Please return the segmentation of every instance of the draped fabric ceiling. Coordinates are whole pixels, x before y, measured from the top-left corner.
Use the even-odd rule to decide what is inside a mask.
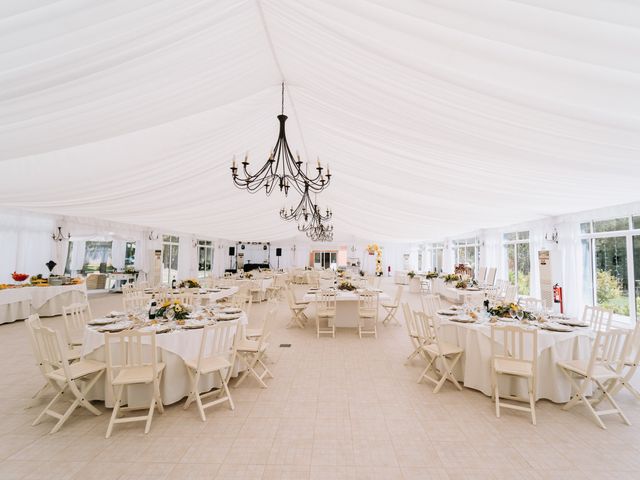
[[[331,186],[317,198],[321,206],[333,208],[336,237],[382,240],[425,240],[554,215],[638,200],[640,165],[640,3],[606,0],[426,0],[217,0],[116,0],[102,3],[89,0],[9,0],[0,3],[0,206],[59,214],[91,217],[231,239],[274,240],[295,236],[296,226],[278,219],[279,207],[297,203],[297,197],[251,195],[232,186],[229,167],[232,156],[242,157],[247,150],[254,170],[265,161],[277,137],[281,80],[287,83],[285,110],[290,144],[304,159],[328,161],[334,176]]]

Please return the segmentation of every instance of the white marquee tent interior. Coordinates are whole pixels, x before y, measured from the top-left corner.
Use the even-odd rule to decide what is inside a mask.
[[[612,308],[616,324],[633,328],[640,306],[640,3],[604,0],[428,0],[233,0],[155,1],[22,0],[0,2],[0,283],[12,283],[11,272],[47,275],[46,261],[54,259],[57,274],[82,272],[86,242],[111,242],[110,264],[120,272],[128,265],[149,275],[153,256],[172,235],[179,248],[174,278],[219,277],[233,264],[228,249],[252,242],[268,243],[267,262],[284,270],[313,266],[313,252],[340,251],[336,266],[357,260],[359,268],[372,275],[376,265],[366,246],[381,245],[383,272],[391,289],[396,272],[452,272],[456,264],[497,268],[497,277],[516,283],[520,296],[542,297],[538,253],[544,249],[553,252],[553,281],[563,287],[565,313],[578,317],[587,304]],[[333,211],[334,240],[324,243],[312,241],[278,216],[279,208],[297,205],[299,193],[250,194],[233,186],[230,165],[248,156],[253,173],[267,160],[277,138],[283,81],[288,143],[313,170],[318,159],[331,167],[331,184],[313,199]],[[202,273],[198,260],[200,242],[211,242],[212,266]],[[135,242],[135,258],[124,262],[129,242]],[[50,237],[59,229],[72,237],[55,242]],[[611,298],[602,296],[607,284],[615,290]]]

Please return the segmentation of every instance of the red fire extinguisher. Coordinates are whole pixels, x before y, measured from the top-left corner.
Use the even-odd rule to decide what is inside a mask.
[[[562,287],[561,287],[556,283],[553,287],[553,297],[554,303],[559,303],[560,305],[560,313],[564,313],[563,310],[563,300]]]

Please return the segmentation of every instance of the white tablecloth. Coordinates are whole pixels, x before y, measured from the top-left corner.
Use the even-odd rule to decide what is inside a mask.
[[[485,292],[482,290],[478,290],[456,289],[453,283],[446,284],[442,278],[437,278],[432,280],[432,293],[437,294],[449,301],[456,304],[460,304],[464,302],[464,296],[470,296],[473,305],[481,304],[485,296]]]
[[[196,329],[192,330],[178,330],[168,333],[156,335],[156,342],[160,352],[160,360],[166,364],[161,385],[161,393],[164,404],[176,403],[188,395],[190,387],[190,383],[184,360],[198,358],[203,329]],[[104,350],[104,334],[88,326],[85,330],[83,345],[83,354],[90,359],[105,361]],[[129,405],[141,406],[148,405],[151,398],[151,390],[149,386],[139,385],[127,387]],[[113,393],[107,378],[97,383],[88,395],[91,400],[104,400],[106,406],[113,407]],[[218,379],[213,375],[202,375],[199,385],[200,392],[206,392],[219,385]],[[239,323],[242,327],[246,326],[248,321],[246,315],[242,314]],[[237,376],[239,368],[237,361],[232,375]]]
[[[82,301],[86,296],[86,283],[75,285],[56,286],[36,287],[26,287],[0,290],[0,323],[6,323],[26,318],[32,313],[37,313],[42,316],[53,316],[62,314],[62,307],[78,301]]]
[[[568,402],[571,395],[571,387],[568,381],[557,365],[558,361],[589,358],[593,335],[589,329],[579,328],[572,332],[562,333],[539,330],[538,337],[538,358],[537,399],[543,398],[558,403]],[[489,396],[491,395],[491,370],[490,366],[491,352],[490,324],[463,324],[442,320],[440,332],[441,340],[464,348],[464,353],[454,372],[457,379],[464,382],[465,387],[478,390]],[[500,379],[500,393],[527,396],[526,381],[503,375]]]
[[[358,295],[356,292],[338,291],[336,298],[336,317],[330,321],[329,325],[335,325],[336,327],[357,328],[359,323],[358,306]],[[316,302],[316,297],[315,293],[306,293],[303,297],[303,301]],[[378,292],[378,298],[379,302],[384,301],[388,301],[392,298],[384,292]]]

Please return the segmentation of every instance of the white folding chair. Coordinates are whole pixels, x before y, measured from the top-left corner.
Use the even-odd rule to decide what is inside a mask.
[[[249,321],[252,308],[253,301],[251,295],[247,293],[243,294],[237,293],[231,298],[231,305],[242,310],[246,315]]]
[[[384,324],[393,320],[398,324],[401,324],[395,316],[396,311],[400,306],[403,290],[403,285],[399,285],[397,288],[395,298],[390,302],[381,302],[382,307],[386,310],[386,315],[382,322]]]
[[[506,284],[504,288],[504,295],[502,296],[502,300],[506,303],[515,303],[517,298],[517,289],[516,285]]]
[[[290,309],[292,314],[292,318],[290,324],[289,322],[288,328],[296,324],[304,330],[306,322],[308,319],[304,312],[308,306],[310,302],[298,302],[295,298],[295,296],[292,289],[287,289],[286,293],[287,297],[288,305]]]
[[[538,330],[534,328],[525,329],[519,326],[503,326],[491,325],[491,349],[492,353],[491,362],[492,397],[495,402],[496,417],[500,419],[500,407],[523,411],[530,412],[533,425],[536,425],[536,416],[535,409],[537,385],[537,352]],[[528,395],[524,397],[517,395],[501,395],[499,391],[499,377],[503,375],[513,377],[526,378]],[[509,403],[502,403],[501,398],[512,401],[527,402],[530,407]]]
[[[414,349],[412,353],[408,356],[406,362],[405,360],[405,365],[411,361],[415,357],[422,354],[422,345],[420,341],[420,337],[418,335],[413,314],[410,308],[408,303],[403,303],[402,306],[405,323],[410,341]]]
[[[379,294],[376,292],[366,290],[358,293],[358,313],[359,317],[358,328],[359,337],[362,338],[363,335],[372,335],[377,339],[378,308]],[[367,328],[367,322],[371,320],[371,327]]]
[[[543,307],[543,303],[541,299],[530,297],[523,297],[519,299],[518,303],[525,311],[532,312],[542,312],[544,308]]]
[[[600,331],[609,331],[611,327],[613,316],[613,311],[601,307],[585,305],[583,313],[583,323],[588,324],[591,329],[597,332]]]
[[[427,295],[421,295],[420,298],[422,307],[422,311],[429,317],[436,318],[438,314],[436,313],[442,308],[441,304],[441,300],[439,295],[429,294]]]
[[[268,346],[267,340],[270,334],[265,325],[264,334],[256,339],[248,339],[237,336],[237,341],[235,347],[238,360],[247,367],[234,386],[236,388],[251,374],[262,387],[267,389],[267,385],[264,381],[265,377],[273,378],[273,376],[264,362],[264,360]],[[272,309],[267,313],[267,318],[275,318],[276,310]]]
[[[86,398],[89,391],[105,371],[105,363],[96,361],[82,359],[70,365],[67,355],[67,345],[63,341],[59,333],[44,327],[32,325],[34,340],[42,366],[42,370],[50,386],[56,393],[53,398],[40,413],[32,425],[37,425],[47,415],[59,420],[49,433],[54,433],[58,431],[79,405],[96,415],[101,415],[100,411],[93,406]],[[52,408],[68,390],[76,398],[63,414],[57,412]]]
[[[488,268],[486,277],[485,282],[486,285],[490,286],[494,285],[497,269],[496,267],[491,267],[489,268]]]
[[[600,417],[605,415],[618,414],[627,426],[631,424],[613,398],[610,392],[622,378],[619,372],[619,366],[624,360],[626,338],[630,332],[623,330],[602,331],[597,332],[589,360],[575,360],[558,362],[559,367],[568,379],[576,392],[566,405],[562,409],[567,410],[581,403],[586,406],[601,428],[607,429]],[[586,390],[592,382],[598,387],[601,395],[594,395],[592,399],[586,398]],[[613,408],[606,410],[595,410],[594,406],[600,403],[605,398]]]
[[[479,268],[475,277],[475,280],[481,285],[485,283],[485,281],[487,270],[487,268],[488,267],[484,266]]]
[[[227,401],[232,411],[235,407],[228,386],[228,382],[235,360],[235,338],[238,328],[238,320],[219,322],[213,325],[204,326],[198,357],[193,360],[186,360],[185,363],[190,380],[190,391],[184,406],[185,411],[195,399],[202,422],[206,420],[204,409]],[[204,394],[199,392],[199,382],[201,375],[214,374],[218,374],[221,385],[219,389]],[[202,399],[216,394],[216,399],[203,404]]]
[[[427,365],[418,378],[417,383],[425,379],[435,384],[434,393],[438,392],[447,380],[451,381],[460,391],[462,388],[453,374],[453,370],[464,351],[461,347],[441,341],[439,335],[439,325],[436,318],[427,316],[424,312],[414,312],[415,324],[421,347],[427,361]],[[428,373],[431,369],[433,372],[433,377]]]
[[[630,383],[633,378],[640,363],[640,321],[636,321],[636,324],[632,334],[628,336],[625,348],[624,361],[620,363],[618,367],[619,381],[610,390],[611,395],[615,395],[624,387],[638,400],[640,400],[640,392]]]
[[[337,307],[336,298],[336,292],[333,290],[323,290],[316,293],[316,328],[317,338],[320,338],[320,335],[330,335],[335,339],[335,320]],[[326,321],[326,326],[321,325],[321,321]]]
[[[126,312],[134,312],[146,309],[150,300],[150,296],[146,295],[143,291],[133,291],[123,295],[123,307]]]
[[[110,437],[115,424],[141,421],[145,421],[145,434],[149,432],[155,408],[162,414],[164,409],[160,392],[160,384],[165,364],[158,361],[156,342],[156,332],[125,331],[117,333],[105,334],[105,354],[107,362],[107,373],[109,382],[114,392],[115,403],[106,434],[106,438]],[[118,418],[121,411],[134,410],[140,410],[141,408],[121,406],[125,386],[136,384],[152,384],[152,397],[147,414],[139,416]],[[114,362],[114,349],[116,349],[115,355],[119,360]]]
[[[63,314],[65,338],[70,349],[74,346],[81,346],[83,342],[84,330],[87,323],[91,318],[91,311],[88,303],[75,303],[68,306],[63,306]]]

